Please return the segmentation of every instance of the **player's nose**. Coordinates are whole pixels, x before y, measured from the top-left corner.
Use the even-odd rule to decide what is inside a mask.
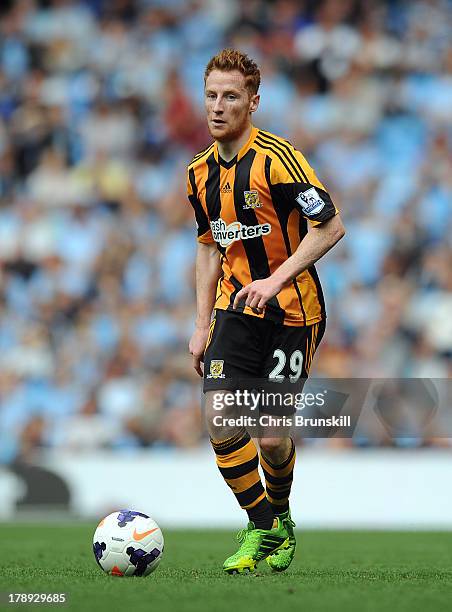
[[[222,101],[218,98],[217,98],[212,109],[214,113],[219,114],[223,113],[223,108]]]

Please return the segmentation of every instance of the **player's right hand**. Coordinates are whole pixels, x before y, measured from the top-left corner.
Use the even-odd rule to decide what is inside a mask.
[[[203,370],[201,366],[201,362],[203,362],[206,345],[209,333],[210,326],[204,327],[199,327],[197,326],[190,340],[189,345],[189,351],[193,358],[193,366],[196,371],[200,377],[203,377]]]

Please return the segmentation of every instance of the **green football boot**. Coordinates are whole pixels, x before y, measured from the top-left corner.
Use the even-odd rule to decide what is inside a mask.
[[[237,552],[226,559],[223,565],[223,570],[230,574],[238,573],[241,574],[254,571],[258,562],[275,552],[288,541],[289,535],[283,523],[280,519],[276,518],[273,529],[268,530],[256,529],[253,522],[249,522],[247,528],[240,531],[237,536],[240,546]]]
[[[285,542],[273,553],[266,558],[267,563],[273,571],[280,572],[285,571],[290,565],[294,557],[296,548],[296,541],[294,531],[295,523],[291,518],[290,509],[278,516],[283,525],[288,536]]]

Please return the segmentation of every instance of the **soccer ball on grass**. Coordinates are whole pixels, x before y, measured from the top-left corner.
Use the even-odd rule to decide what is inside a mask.
[[[96,561],[103,571],[113,576],[145,576],[153,572],[160,563],[164,547],[163,535],[157,523],[144,513],[128,510],[120,510],[110,514],[102,520],[97,527],[93,539],[93,550]]]

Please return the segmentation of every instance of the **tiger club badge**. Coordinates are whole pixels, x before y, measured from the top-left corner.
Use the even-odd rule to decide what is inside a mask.
[[[224,360],[211,360],[210,365],[210,372],[207,376],[207,378],[219,379],[220,378],[225,378],[225,375],[223,374]]]
[[[244,191],[244,196],[245,204],[243,205],[243,209],[253,209],[262,207],[262,205],[259,200],[259,195],[257,190],[252,190],[248,191]]]

